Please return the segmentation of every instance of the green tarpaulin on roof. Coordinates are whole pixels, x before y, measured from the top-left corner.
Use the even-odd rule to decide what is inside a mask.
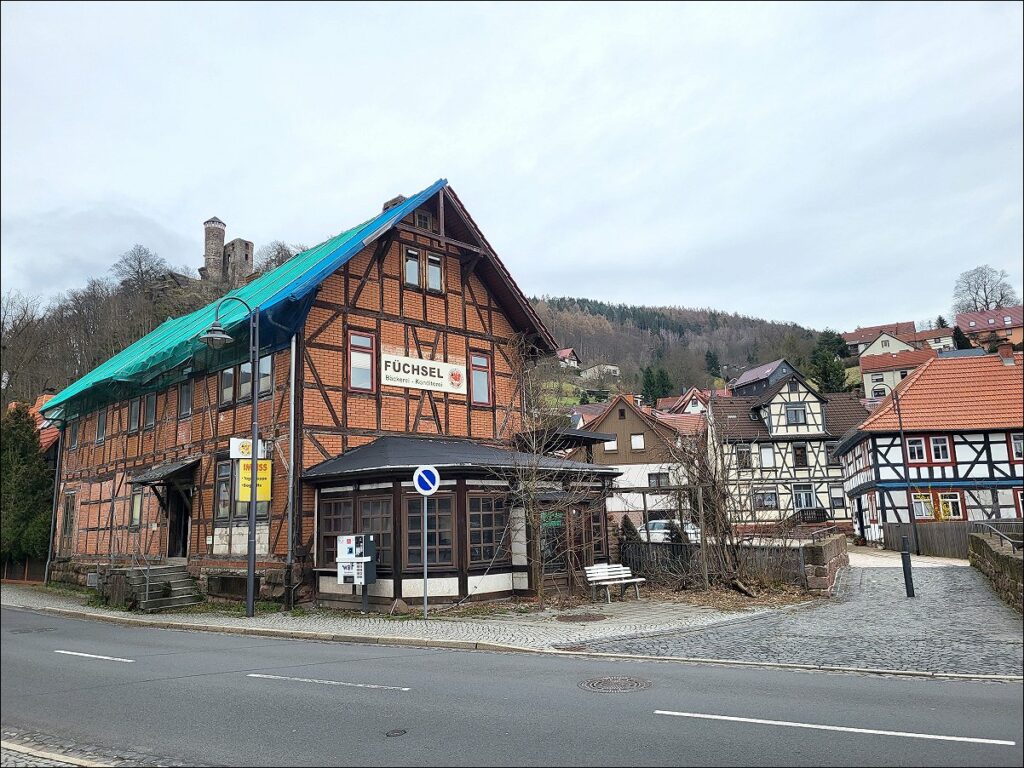
[[[170,319],[60,392],[45,405],[43,412],[49,418],[74,418],[104,405],[148,391],[161,389],[192,374],[216,370],[248,358],[248,312],[240,302],[232,301],[223,304],[220,320],[226,332],[238,341],[217,352],[210,349],[198,338],[213,322],[218,301],[180,318]],[[291,337],[303,324],[317,287],[327,277],[447,184],[446,180],[440,179],[425,190],[365,222],[295,256],[280,266],[230,293],[260,310],[261,354],[288,346]]]

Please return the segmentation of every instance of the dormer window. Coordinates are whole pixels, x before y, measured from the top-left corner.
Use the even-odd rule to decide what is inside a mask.
[[[1012,318],[1009,316],[1003,316],[1003,321],[1005,325],[1010,325],[1012,322]]]
[[[991,325],[995,323],[995,319],[993,318],[988,318],[987,322]]]
[[[969,327],[974,327],[976,326],[976,322],[972,320],[973,321],[969,321]]]

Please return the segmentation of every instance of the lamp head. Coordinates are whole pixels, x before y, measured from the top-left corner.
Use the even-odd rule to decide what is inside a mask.
[[[218,320],[215,320],[211,325],[199,338],[212,349],[216,350],[223,349],[225,346],[233,341],[232,337],[226,333]]]

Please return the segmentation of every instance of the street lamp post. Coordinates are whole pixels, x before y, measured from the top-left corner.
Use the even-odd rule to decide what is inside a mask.
[[[258,405],[259,324],[259,307],[254,308],[237,296],[229,295],[220,300],[215,309],[215,318],[210,327],[199,338],[213,350],[221,349],[234,340],[224,330],[219,321],[219,314],[222,304],[232,300],[240,302],[249,311],[249,355],[251,382],[250,392],[252,405],[251,411],[252,419],[251,429],[252,453],[250,460],[250,495],[248,515],[248,542],[246,604],[246,617],[253,618],[255,609],[256,520],[258,463],[259,451]]]
[[[887,388],[892,396],[896,412],[901,446],[901,450],[907,505],[913,534],[915,554],[920,556],[920,547],[912,496],[910,488],[909,467],[907,447],[902,418],[899,396],[895,388],[885,383],[874,385]]]

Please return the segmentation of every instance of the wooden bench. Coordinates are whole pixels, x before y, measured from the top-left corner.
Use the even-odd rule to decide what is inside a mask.
[[[630,569],[620,564],[595,564],[584,568],[587,580],[591,587],[593,601],[597,600],[596,593],[598,587],[605,587],[607,602],[611,603],[610,589],[611,585],[620,585],[620,599],[624,598],[626,587],[631,583],[634,587],[637,599],[640,599],[639,584],[645,582],[646,578],[634,577]]]

